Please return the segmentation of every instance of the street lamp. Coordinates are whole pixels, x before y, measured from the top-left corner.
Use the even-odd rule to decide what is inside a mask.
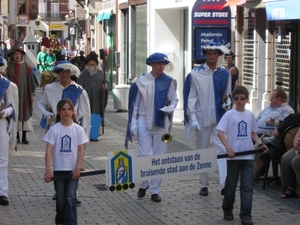
[[[65,25],[69,26],[68,27],[68,38],[71,42],[71,45],[74,45],[73,37],[73,34],[77,33],[76,32],[76,18],[74,17],[74,13],[71,9],[68,14],[65,17],[65,21],[66,19]]]

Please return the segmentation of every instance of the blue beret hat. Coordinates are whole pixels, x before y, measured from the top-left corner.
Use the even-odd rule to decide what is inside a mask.
[[[4,58],[0,56],[0,73],[4,72],[6,70],[7,66],[7,62]]]
[[[156,52],[158,53],[154,53],[149,56],[146,60],[146,64],[149,65],[152,63],[164,62],[166,66],[170,61],[168,59],[167,55],[163,54],[164,53],[160,53]]]
[[[4,58],[0,56],[0,67],[4,66]]]

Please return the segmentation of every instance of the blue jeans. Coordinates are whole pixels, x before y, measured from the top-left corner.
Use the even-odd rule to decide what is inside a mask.
[[[71,179],[61,179],[63,180],[58,180],[54,181],[54,185],[56,193],[56,215],[55,220],[56,224],[73,225],[77,225],[77,208],[76,203],[77,199],[76,196],[76,191],[78,187],[79,178],[75,180]],[[56,176],[69,174],[73,171],[54,171],[54,176]]]
[[[240,191],[241,207],[239,216],[241,220],[251,219],[253,192],[254,178],[253,174],[254,160],[227,160],[227,175],[225,185],[224,194],[224,198],[222,207],[225,215],[232,214],[233,209],[235,200],[235,194],[238,181],[240,175]]]

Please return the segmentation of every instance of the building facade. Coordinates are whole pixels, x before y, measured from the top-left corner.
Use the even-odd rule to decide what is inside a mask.
[[[298,0],[150,0],[39,0],[27,0],[25,6],[25,15],[29,23],[33,23],[42,11],[40,4],[48,7],[43,11],[45,16],[41,21],[47,25],[65,23],[65,17],[70,10],[79,11],[75,6],[76,2],[83,11],[83,18],[85,26],[83,34],[87,42],[86,54],[92,50],[99,53],[104,68],[107,73],[112,89],[115,84],[131,84],[133,80],[151,69],[145,64],[145,60],[149,54],[159,51],[167,54],[172,63],[165,72],[171,75],[177,80],[179,101],[178,108],[183,108],[183,96],[182,91],[185,77],[192,68],[203,61],[198,54],[201,44],[209,40],[215,40],[223,43],[227,41],[231,43],[231,48],[236,54],[235,63],[240,71],[239,84],[247,87],[251,94],[249,107],[256,115],[269,103],[270,93],[277,88],[282,88],[287,92],[289,104],[295,109],[300,95],[300,83],[299,79],[300,69],[300,16],[297,8]],[[21,28],[9,22],[13,20],[10,14],[7,20],[9,28],[3,28],[5,34],[17,35]],[[47,31],[58,32],[64,37],[68,36],[68,26],[64,26],[63,30],[56,30],[53,26]],[[23,15],[22,0],[17,0],[20,14],[15,19]],[[225,39],[213,39],[208,35],[225,37]],[[209,36],[203,38],[196,36],[203,33]],[[7,12],[11,11],[11,4],[9,2]],[[5,12],[1,0],[1,12]]]

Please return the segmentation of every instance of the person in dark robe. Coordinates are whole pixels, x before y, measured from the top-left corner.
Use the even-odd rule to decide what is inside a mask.
[[[26,136],[26,132],[31,132],[33,129],[32,120],[31,120],[33,109],[33,103],[35,95],[35,90],[38,85],[38,82],[33,72],[31,67],[25,62],[25,57],[26,53],[24,51],[22,47],[16,46],[11,49],[8,55],[10,58],[7,69],[7,73],[6,75],[9,80],[13,82],[18,86],[19,106],[18,126],[17,131],[18,131],[17,136],[17,142],[20,143],[20,139],[19,132],[22,131],[22,144],[28,144],[29,142]]]
[[[97,56],[96,52],[92,51],[87,57],[86,62],[86,68],[82,71],[80,76],[78,79],[78,84],[82,86],[85,89],[88,94],[90,102],[91,112],[93,114],[98,114],[101,116],[102,120],[102,126],[104,125],[103,121],[105,108],[106,106],[106,93],[108,90],[108,86],[109,86],[108,82],[105,78],[105,74],[104,73],[99,67],[98,54]],[[98,141],[98,139],[91,139],[91,141]]]
[[[71,59],[70,62],[79,68],[80,71],[84,70],[86,66],[86,59],[88,59],[84,56],[84,52],[82,51],[79,52],[80,55],[75,57],[76,58]]]
[[[50,41],[48,37],[47,36],[46,32],[44,30],[44,37],[42,39],[41,45],[45,46],[46,48],[50,48]]]

